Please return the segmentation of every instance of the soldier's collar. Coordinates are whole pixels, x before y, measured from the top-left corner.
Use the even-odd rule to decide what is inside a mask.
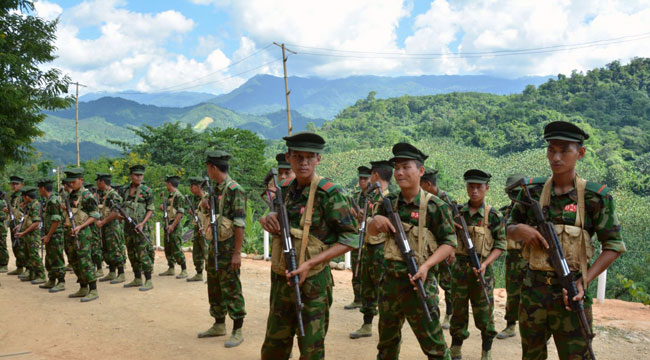
[[[406,205],[410,205],[412,204],[418,206],[420,205],[420,197],[422,193],[422,190],[421,187],[415,197],[411,203],[406,203],[402,195],[402,193],[401,189],[400,189],[398,197],[398,203],[400,202]]]
[[[466,212],[471,214],[470,209],[469,200],[460,210],[460,212]],[[484,216],[485,202],[486,201],[484,201],[479,208],[477,212],[480,216]]]

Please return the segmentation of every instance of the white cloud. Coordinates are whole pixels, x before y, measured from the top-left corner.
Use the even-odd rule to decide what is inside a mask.
[[[46,1],[38,1],[34,3],[34,6],[37,16],[49,21],[56,19],[64,10],[57,4]]]

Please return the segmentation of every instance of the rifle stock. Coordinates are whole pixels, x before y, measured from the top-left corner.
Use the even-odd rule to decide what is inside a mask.
[[[378,183],[370,185],[363,193],[361,197],[364,201],[363,215],[363,219],[360,225],[359,232],[359,240],[360,240],[357,259],[354,275],[355,277],[359,276],[360,267],[361,263],[362,251],[365,239],[366,233],[366,228],[368,205],[368,195],[377,188]]]
[[[71,225],[71,235],[75,240],[75,245],[78,251],[80,248],[80,246],[78,237],[73,230],[76,228],[76,222],[75,222],[73,213],[70,205],[69,194],[67,195],[62,195],[64,198],[66,210],[66,213]],[[60,194],[64,194],[65,193],[64,188],[60,189]]]

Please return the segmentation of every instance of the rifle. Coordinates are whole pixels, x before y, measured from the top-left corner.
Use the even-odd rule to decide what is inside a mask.
[[[97,223],[93,223],[92,226],[96,226],[98,228],[99,232],[100,250],[101,251],[103,251],[103,227],[100,227],[95,224]],[[99,194],[98,192],[93,193],[93,194],[98,204],[100,203],[100,199]]]
[[[42,239],[44,235],[43,234],[44,221],[43,214],[43,204],[40,204],[39,215],[39,216],[41,220],[39,224],[39,233],[40,245],[40,249],[41,259],[43,259],[44,246],[43,241]],[[47,200],[45,197],[45,201]]]
[[[214,264],[215,270],[218,270],[218,234],[216,214],[215,212],[216,204],[214,193],[208,177],[206,177],[205,182],[207,185],[209,193],[210,209],[210,225],[214,243]]]
[[[2,196],[4,197],[6,204],[9,216],[10,224],[10,235],[12,242],[12,247],[20,246],[20,238],[16,236],[15,230],[19,225],[16,220],[11,203],[9,196],[6,192],[2,192]]]
[[[192,203],[187,195],[185,195],[185,199],[189,206],[192,213],[193,217],[204,243],[207,243],[207,240],[206,240],[204,231],[198,217],[197,210]]]
[[[291,272],[297,269],[296,252],[293,246],[290,230],[290,226],[287,209],[283,199],[281,187],[279,185],[277,177],[277,169],[272,168],[273,178],[274,184],[276,188],[275,199],[274,198],[275,207],[278,212],[278,219],[281,225],[281,236],[283,243],[283,250],[286,266],[288,271]],[[299,284],[299,276],[294,276],[289,279],[294,291],[295,307],[298,324],[299,336],[305,336],[302,318],[302,310],[304,306],[302,302]]]
[[[359,230],[359,240],[360,242],[358,250],[357,262],[355,268],[354,276],[358,277],[359,275],[362,253],[366,232],[366,223],[368,207],[368,198],[369,193],[375,189],[377,184],[376,183],[371,185],[360,195],[360,199],[362,198],[364,199],[363,218]]]
[[[396,230],[395,237],[395,241],[402,255],[403,259],[407,266],[408,272],[411,276],[415,276],[418,270],[418,266],[416,262],[414,251],[410,247],[406,234],[399,216],[393,209],[390,199],[384,197],[383,193],[378,192],[380,195],[383,202],[383,206],[393,226]],[[422,280],[420,279],[416,280],[417,293],[428,321],[432,323],[432,318],[426,301],[427,295]],[[380,188],[380,185],[377,181],[376,186]]]
[[[67,216],[70,222],[71,226],[71,234],[72,236],[75,240],[75,245],[78,251],[80,248],[80,246],[78,237],[73,230],[76,228],[76,223],[74,219],[74,216],[71,209],[69,197],[69,193],[68,195],[62,195],[63,199],[64,198]],[[64,194],[65,192],[63,188],[61,188],[59,192],[60,194]]]
[[[166,248],[168,246],[169,236],[169,219],[167,207],[167,200],[165,196],[164,197],[164,192],[161,192],[161,198],[163,202],[163,218],[165,222],[165,233],[164,242]]]
[[[459,233],[462,242],[466,249],[470,264],[474,269],[479,270],[481,267],[481,262],[469,233],[467,224],[464,217],[459,212],[457,204],[449,199],[447,194],[447,201],[450,205],[452,209],[453,215],[457,223],[461,225],[462,228]],[[489,296],[488,289],[488,285],[483,274],[482,275],[479,271],[477,275],[484,295],[489,304],[493,303]]]
[[[583,300],[575,301],[572,299],[579,293],[575,284],[576,279],[574,275],[570,270],[559,239],[554,229],[554,224],[546,219],[543,209],[538,201],[533,199],[526,184],[525,178],[518,181],[507,188],[506,191],[511,200],[528,208],[532,208],[535,217],[535,221],[538,231],[546,240],[549,246],[548,250],[549,261],[555,272],[560,284],[567,292],[570,309],[577,314],[582,334],[587,346],[591,359],[596,359],[592,345],[592,340],[594,336],[585,313]],[[517,187],[521,188],[521,198],[516,198],[515,194],[510,193]],[[523,200],[524,196],[527,200]]]
[[[137,226],[138,225],[133,218],[130,217],[119,204],[115,203],[112,203],[112,209],[117,210],[120,215],[125,219],[125,221],[133,227],[135,232],[139,235],[140,235],[141,239],[149,243],[150,243],[150,241],[146,234],[140,230]]]

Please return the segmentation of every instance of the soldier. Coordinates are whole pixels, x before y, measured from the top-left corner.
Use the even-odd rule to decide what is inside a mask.
[[[64,240],[63,237],[63,227],[62,223],[64,216],[60,199],[57,195],[53,195],[53,180],[45,178],[37,181],[38,190],[44,201],[42,212],[42,236],[41,240],[45,247],[46,254],[45,263],[45,267],[48,272],[48,279],[47,283],[40,285],[39,288],[48,289],[52,293],[65,290],[65,263],[63,255]]]
[[[278,174],[278,181],[281,182],[285,181],[289,181],[295,178],[295,174],[291,168],[290,164],[286,160],[285,153],[281,153],[276,155],[277,166]],[[275,197],[275,188],[273,183],[273,179],[271,171],[269,171],[266,176],[264,181],[266,188],[264,192],[261,195],[262,200],[272,209],[273,205],[272,202]]]
[[[234,323],[230,339],[224,343],[226,348],[237,346],[243,342],[242,326],[246,312],[240,279],[241,257],[241,249],[244,237],[244,228],[246,220],[246,195],[243,188],[228,175],[230,155],[224,151],[214,150],[206,152],[206,166],[209,177],[217,183],[212,194],[216,208],[214,210],[218,218],[217,222],[218,234],[212,234],[211,229],[207,231],[210,248],[208,254],[207,270],[208,278],[208,294],[210,306],[210,314],[216,320],[211,328],[197,335],[200,338],[226,335],[225,318],[228,314]],[[215,258],[214,249],[216,245],[218,252],[218,269],[215,269]]]
[[[528,264],[521,254],[521,243],[507,237],[506,273],[505,275],[507,296],[505,318],[507,325],[505,329],[497,334],[497,339],[504,339],[515,336],[515,328],[518,318],[521,287],[525,275],[528,268]],[[512,184],[526,176],[522,175],[510,175],[506,181],[506,189]],[[514,204],[512,203],[499,210],[504,214],[504,224],[509,217],[510,212]]]
[[[544,138],[548,143],[546,154],[553,174],[551,178],[535,178],[530,181],[530,195],[539,200],[547,220],[552,222],[559,238],[571,272],[575,274],[575,283],[578,293],[573,300],[578,301],[584,298],[584,306],[588,321],[592,323],[591,298],[585,296],[588,284],[611,265],[626,249],[620,233],[620,225],[615,212],[614,201],[607,186],[587,181],[577,176],[575,169],[576,162],[585,156],[586,149],[583,143],[590,136],[576,125],[562,121],[548,123],[544,130]],[[517,203],[512,209],[508,223],[508,236],[514,240],[522,243],[522,254],[530,263],[522,285],[519,309],[519,328],[522,341],[523,359],[547,359],[546,341],[553,335],[560,359],[589,358],[587,345],[582,335],[577,314],[569,310],[567,294],[559,282],[553,268],[549,266],[547,252],[548,242],[533,226],[535,219],[532,209]],[[602,253],[588,266],[594,253],[593,234],[602,245]]]
[[[168,264],[168,270],[158,275],[161,276],[171,276],[175,275],[174,265],[177,263],[181,266],[181,273],[175,278],[183,279],[188,277],[187,273],[185,257],[182,247],[182,226],[180,226],[180,222],[186,210],[185,200],[178,188],[180,177],[175,175],[167,175],[165,182],[168,191],[167,206],[167,213],[171,222],[168,228],[165,228],[165,235],[167,239],[165,246],[165,254]],[[161,203],[161,211],[163,206]]]
[[[36,199],[36,187],[24,187],[21,192],[23,198],[22,211],[24,216],[15,235],[20,239],[23,250],[27,257],[26,266],[29,271],[29,275],[25,276],[19,277],[21,281],[31,281],[32,284],[41,284],[45,283],[45,276],[43,262],[39,254],[40,242],[40,238],[38,229],[41,221],[40,212],[40,204]]]
[[[465,172],[463,176],[466,183],[467,194],[469,198],[468,203],[459,208],[459,212],[467,224],[469,233],[481,262],[480,269],[472,268],[467,255],[467,249],[459,237],[456,253],[456,259],[452,266],[452,304],[453,312],[450,325],[450,334],[452,338],[451,355],[453,360],[462,358],[461,349],[463,341],[469,337],[468,327],[469,317],[469,302],[471,302],[475,326],[481,331],[482,343],[482,353],[481,360],[491,360],[491,346],[496,333],[493,314],[494,309],[493,298],[494,278],[491,265],[501,254],[506,248],[505,232],[502,216],[500,212],[485,202],[485,195],[489,188],[490,173],[481,170],[473,169]],[[478,279],[478,273],[484,274],[486,280],[490,302],[485,297]]]
[[[205,234],[206,229],[203,225],[209,223],[209,215],[204,207],[199,206],[204,200],[208,202],[209,194],[203,191],[202,185],[204,181],[204,179],[200,177],[190,177],[190,190],[192,194],[190,195],[189,199],[193,206],[192,207],[196,211],[199,219],[199,223],[194,223],[194,227],[192,253],[193,262],[196,270],[196,275],[187,279],[188,282],[203,281],[203,272],[205,261],[207,257],[208,245],[206,241]]]
[[[0,273],[8,273],[8,267],[9,255],[7,247],[7,221],[8,217],[4,211],[0,211]],[[0,209],[5,209],[6,205],[4,198],[4,194],[0,189]]]
[[[64,250],[68,263],[66,266],[66,272],[76,272],[72,265],[72,248],[74,245],[70,230],[69,220],[67,218],[67,214],[63,214],[66,218],[64,222],[63,232],[64,236]],[[65,212],[64,199],[69,197],[69,193],[72,191],[69,185],[63,178],[61,181],[61,187],[59,190],[59,196],[62,202],[62,208]]]
[[[385,234],[380,234],[377,236],[371,236],[366,233],[363,246],[360,268],[360,288],[362,304],[360,311],[363,315],[363,324],[361,328],[349,334],[350,338],[354,339],[362,337],[368,337],[372,335],[372,323],[373,319],[378,313],[377,309],[378,305],[380,284],[384,275],[384,245],[386,238]],[[379,189],[385,197],[390,193],[388,189],[393,173],[393,169],[392,164],[388,161],[375,161],[371,163],[371,171],[370,184],[380,183],[381,188]],[[371,216],[373,209],[376,209],[375,204],[381,200],[380,194],[374,191],[368,195],[369,207],[369,213],[361,216]]]
[[[444,329],[449,329],[452,310],[451,281],[451,267],[446,260],[442,262],[436,267],[435,271],[438,282],[444,293],[446,309],[445,310],[445,317],[441,327]],[[453,200],[448,194],[448,193],[440,189],[437,184],[437,176],[438,170],[434,169],[425,168],[425,172],[421,179],[421,187],[426,191],[438,197],[450,205]]]
[[[289,149],[285,157],[296,175],[295,179],[281,183],[293,239],[297,254],[298,269],[287,274],[283,251],[283,246],[279,237],[274,236],[272,246],[272,260],[270,307],[265,338],[261,351],[262,360],[288,359],[293,345],[293,340],[298,328],[295,311],[294,290],[288,283],[288,279],[298,275],[304,307],[302,311],[305,336],[297,338],[301,359],[321,359],[325,357],[324,345],[329,323],[329,309],[333,301],[332,294],[333,281],[328,261],[358,247],[357,222],[350,210],[349,202],[341,187],[315,174],[315,168],[320,162],[325,140],[315,133],[302,132],[284,138]],[[265,230],[272,234],[280,234],[281,226],[275,211],[259,219]]]
[[[76,227],[72,228],[68,220],[66,225],[71,227],[70,230],[74,245],[71,249],[72,264],[80,284],[80,290],[73,294],[68,295],[71,298],[81,298],[81,302],[87,302],[92,301],[98,298],[94,265],[92,260],[92,249],[94,238],[90,225],[95,223],[100,217],[95,197],[88,190],[83,187],[84,170],[81,168],[64,169],[66,177],[63,181],[67,182],[71,190],[69,197],[69,201],[74,218]]]
[[[354,216],[358,218],[361,216],[368,216],[366,215],[362,215],[358,210],[363,209],[364,206],[363,201],[369,201],[361,196],[368,187],[370,181],[371,169],[365,166],[358,166],[358,187],[351,195],[351,199],[353,203],[351,210]],[[344,310],[349,310],[359,308],[361,307],[360,278],[354,270],[357,266],[358,258],[358,251],[351,251],[351,264],[353,272],[352,283],[354,297],[353,302],[344,306]]]
[[[124,285],[125,288],[138,287],[140,291],[147,291],[153,289],[151,277],[155,255],[152,243],[145,240],[139,235],[137,231],[147,234],[149,233],[148,221],[154,213],[153,193],[150,187],[143,184],[143,179],[145,168],[143,165],[134,165],[129,168],[131,183],[127,188],[123,190],[123,204],[125,212],[137,223],[136,228],[127,223],[124,224],[125,240],[128,257],[134,272],[134,280]],[[142,283],[142,273],[143,271],[146,279],[144,286]]]
[[[123,224],[118,220],[118,214],[112,210],[112,206],[116,204],[121,204],[123,200],[117,190],[111,185],[112,175],[108,173],[97,173],[96,176],[98,207],[101,217],[96,223],[102,237],[102,251],[104,255],[104,259],[109,266],[109,273],[98,281],[102,282],[109,281],[111,285],[125,282],[124,267],[126,259],[126,255]]]
[[[96,269],[95,277],[98,278],[104,276],[103,269],[103,253],[101,237],[102,237],[101,231],[99,227],[95,223],[90,226],[92,233],[93,237],[92,250],[92,254],[93,264],[95,265]],[[99,199],[97,195],[97,189],[95,185],[91,182],[84,182],[83,185],[95,198],[97,203],[99,204]]]
[[[22,217],[21,206],[22,208],[22,201],[21,190],[24,185],[24,180],[21,176],[15,175],[11,175],[9,179],[12,190],[9,200],[11,204],[16,222]],[[20,276],[23,275],[23,269],[26,265],[27,258],[23,248],[19,243],[17,244],[12,242],[12,249],[16,263],[16,269],[6,274],[9,275],[16,275]],[[4,213],[8,214],[7,203],[3,209]]]

